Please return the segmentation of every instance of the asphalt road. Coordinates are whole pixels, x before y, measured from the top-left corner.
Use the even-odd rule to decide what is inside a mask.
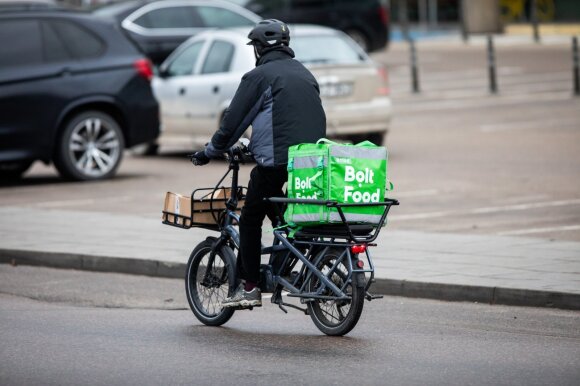
[[[497,42],[499,95],[490,95],[487,89],[485,46],[476,42],[469,46],[418,44],[422,93],[415,95],[410,90],[407,46],[394,43],[388,51],[372,55],[388,67],[394,108],[394,118],[387,145],[390,152],[389,176],[396,186],[392,195],[403,203],[389,217],[391,229],[477,234],[486,234],[537,237],[578,241],[580,237],[580,99],[572,96],[572,76],[568,43],[535,45],[529,42],[508,45]],[[166,154],[151,158],[133,156],[128,152],[115,180],[96,183],[68,183],[61,181],[53,168],[37,163],[21,182],[11,186],[0,187],[0,205],[29,207],[45,210],[103,211],[135,214],[151,218],[159,218],[165,191],[187,193],[197,187],[212,187],[225,170],[225,163],[215,162],[202,168],[192,167],[183,154]],[[249,166],[242,169],[242,182],[248,178]]]
[[[576,385],[580,375],[580,313],[567,311],[442,302],[391,297],[367,303],[359,324],[348,336],[340,338],[326,337],[319,332],[308,317],[294,310],[286,315],[267,302],[262,309],[239,312],[222,328],[202,326],[187,309],[180,280],[58,270],[43,268],[0,266],[0,385],[149,385],[172,384],[217,385],[376,384],[485,385]]]

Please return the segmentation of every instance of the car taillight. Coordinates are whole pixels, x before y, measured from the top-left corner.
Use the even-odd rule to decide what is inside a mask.
[[[134,62],[134,66],[136,70],[139,75],[145,78],[149,81],[152,79],[153,75],[153,68],[151,62],[147,59],[139,59]]]
[[[388,77],[386,68],[382,66],[381,66],[377,68],[377,72],[379,77],[381,81],[379,86],[377,89],[377,95],[385,95],[383,96],[389,95],[388,81]]]
[[[388,23],[388,21],[389,17],[388,12],[385,6],[379,6],[377,10],[380,19],[384,26],[385,24],[385,27]]]

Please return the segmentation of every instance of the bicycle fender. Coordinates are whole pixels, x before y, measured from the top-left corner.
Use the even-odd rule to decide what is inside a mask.
[[[354,273],[353,276],[353,282],[356,287],[361,288],[365,288],[366,286],[366,282],[364,273]]]

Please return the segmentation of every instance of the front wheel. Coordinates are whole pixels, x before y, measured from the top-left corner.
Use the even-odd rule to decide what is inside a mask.
[[[349,300],[328,300],[316,299],[308,303],[309,313],[314,323],[320,331],[328,335],[337,336],[345,335],[355,327],[363,310],[365,290],[364,281],[364,273],[354,273],[351,278],[349,266],[345,263],[348,256],[344,255],[345,251],[344,248],[330,248],[325,254],[317,265],[318,269],[350,298]],[[316,276],[312,276],[309,283],[309,292],[318,292],[322,284],[320,280]],[[320,295],[333,296],[332,290],[326,289]]]
[[[218,326],[227,322],[232,316],[235,311],[231,308],[222,308],[221,303],[229,294],[233,293],[235,284],[235,257],[233,252],[228,246],[223,246],[212,252],[216,240],[209,238],[200,243],[192,252],[187,265],[185,286],[187,298],[191,309],[195,316],[205,325]]]

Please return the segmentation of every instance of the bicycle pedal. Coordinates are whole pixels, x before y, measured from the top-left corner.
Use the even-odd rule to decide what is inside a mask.
[[[373,295],[367,292],[365,296],[365,298],[369,301],[376,299],[381,299],[385,297],[382,295]]]

